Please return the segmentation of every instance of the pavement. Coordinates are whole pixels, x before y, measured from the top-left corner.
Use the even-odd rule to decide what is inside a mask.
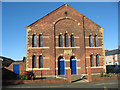
[[[114,88],[115,89],[116,87],[116,90],[119,90],[117,89],[118,87],[119,85],[120,87],[120,83],[118,83],[118,80],[114,80],[104,81],[99,81],[89,82],[85,79],[86,80],[82,80],[71,83],[55,83],[41,84],[38,83],[34,84],[22,84],[14,85],[2,86],[3,90],[5,88]]]

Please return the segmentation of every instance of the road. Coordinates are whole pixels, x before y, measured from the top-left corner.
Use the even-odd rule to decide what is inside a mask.
[[[11,85],[1,87],[4,89],[5,88],[118,88],[118,80],[110,80],[108,81],[102,81],[88,82],[87,81],[81,82],[67,83],[56,83],[42,84],[37,84],[39,83],[33,84],[25,84]]]

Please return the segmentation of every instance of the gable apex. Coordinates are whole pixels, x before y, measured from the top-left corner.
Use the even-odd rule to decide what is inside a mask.
[[[92,23],[98,26],[98,27],[102,27],[100,26],[84,15],[82,14],[78,11],[66,3],[64,3],[64,4],[51,12],[39,19],[31,24],[27,26],[26,27],[26,28],[34,24],[43,19],[44,19],[50,15],[58,11],[63,8],[68,7],[72,10],[76,12],[87,19],[89,19],[91,21],[92,21]]]

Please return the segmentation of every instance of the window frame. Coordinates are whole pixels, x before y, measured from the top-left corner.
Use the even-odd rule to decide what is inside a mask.
[[[92,35],[89,35],[89,46],[92,47],[93,47],[93,40]]]
[[[32,47],[37,47],[37,36],[34,34],[32,37]]]
[[[69,47],[69,37],[67,33],[65,33],[65,47]]]
[[[75,47],[75,40],[74,35],[71,35],[71,47]]]
[[[43,37],[41,33],[39,36],[39,47],[43,47]]]
[[[91,67],[94,67],[94,56],[92,55],[90,55],[90,63]]]

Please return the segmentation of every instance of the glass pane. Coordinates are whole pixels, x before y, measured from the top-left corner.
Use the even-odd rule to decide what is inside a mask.
[[[62,35],[59,35],[59,47],[63,47],[63,42]]]
[[[75,36],[71,35],[71,47],[74,47],[75,45],[74,37]]]
[[[36,68],[37,67],[37,63],[36,56],[33,56],[32,64],[32,68]]]
[[[37,36],[33,35],[32,45],[33,47],[37,47]]]
[[[95,39],[95,46],[98,47],[98,38],[96,34]]]
[[[89,39],[90,47],[93,47],[93,40],[91,35],[90,34]]]
[[[94,65],[94,57],[95,56],[91,55],[91,67],[95,66]]]
[[[43,56],[40,56],[39,59],[39,68],[43,68]]]
[[[42,47],[43,47],[43,36],[41,35],[39,35],[39,46]]]
[[[96,55],[96,65],[99,66],[100,66],[99,63],[99,55]]]
[[[65,47],[69,47],[69,39],[67,34],[65,34]]]

